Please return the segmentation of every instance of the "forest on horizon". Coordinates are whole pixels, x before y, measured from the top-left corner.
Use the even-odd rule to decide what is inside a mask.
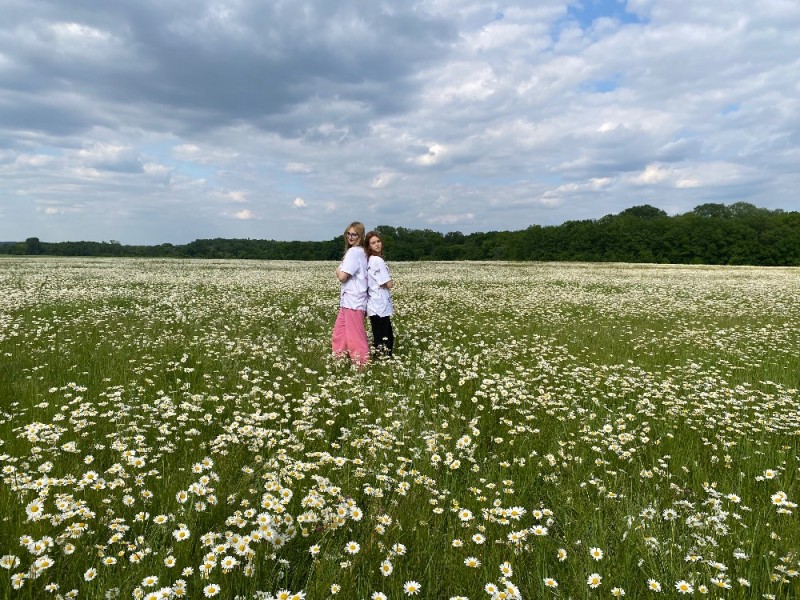
[[[458,232],[441,233],[427,229],[413,229],[383,225],[376,228],[382,234],[387,261],[441,260],[446,261],[560,261],[779,266],[800,266],[800,212],[763,209],[743,201],[729,205],[710,203],[700,205],[687,213],[671,216],[662,210],[649,205],[636,206],[598,219],[571,221],[555,226],[532,225],[523,230],[465,234]],[[124,245],[118,242],[69,241],[51,243],[32,237],[20,242],[0,242],[0,254],[50,256],[143,257],[286,260],[339,260],[343,250],[341,236],[325,241],[282,241],[255,239],[199,239],[183,245]]]

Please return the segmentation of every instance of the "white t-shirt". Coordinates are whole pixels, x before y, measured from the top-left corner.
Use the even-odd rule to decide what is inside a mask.
[[[368,316],[377,316],[384,317],[393,315],[393,309],[391,293],[389,289],[381,286],[391,280],[391,276],[387,265],[383,258],[376,256],[370,256],[368,262],[368,277],[369,295],[367,309]]]
[[[367,306],[367,257],[362,247],[358,246],[349,248],[342,262],[339,266],[340,270],[350,275],[346,282],[341,283],[340,294],[340,306],[346,308],[357,310],[366,310]]]

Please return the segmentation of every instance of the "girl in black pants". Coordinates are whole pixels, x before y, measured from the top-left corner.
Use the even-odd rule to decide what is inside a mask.
[[[377,355],[391,357],[393,352],[394,338],[391,317],[393,310],[391,291],[393,287],[393,282],[383,255],[383,243],[379,234],[375,231],[371,231],[365,235],[365,247],[368,258],[368,295],[367,314],[370,319],[373,335],[373,345]]]

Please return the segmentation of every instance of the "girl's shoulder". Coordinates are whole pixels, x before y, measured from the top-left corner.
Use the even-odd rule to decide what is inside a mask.
[[[381,257],[376,255],[371,255],[373,256],[369,256],[369,264],[379,266],[385,264],[385,260]]]
[[[353,246],[347,250],[346,255],[350,255],[354,256],[358,258],[362,257],[362,256],[366,258],[367,256],[366,250],[360,246]]]

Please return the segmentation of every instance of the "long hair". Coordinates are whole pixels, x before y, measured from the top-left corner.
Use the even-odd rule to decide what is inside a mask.
[[[371,239],[377,237],[382,243],[383,240],[380,234],[376,231],[371,231],[366,234],[364,241],[364,246],[367,257],[374,256],[378,256],[385,259],[383,246],[380,253],[376,253],[371,249],[370,244]]]
[[[347,226],[344,231],[344,253],[346,254],[348,250],[352,247],[349,242],[347,235],[348,232],[351,228],[356,230],[359,235],[359,241],[357,245],[363,246],[365,237],[365,227],[363,223],[359,222],[353,222]]]

